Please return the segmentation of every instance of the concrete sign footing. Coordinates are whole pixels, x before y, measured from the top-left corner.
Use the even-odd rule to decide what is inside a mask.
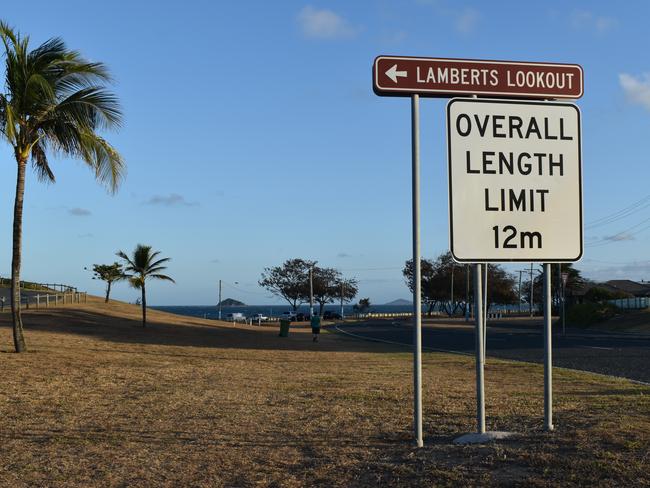
[[[516,434],[512,432],[498,431],[492,431],[490,432],[486,432],[482,434],[476,433],[472,433],[466,434],[454,439],[453,443],[461,445],[472,444],[483,444],[487,443],[506,439],[511,437]]]

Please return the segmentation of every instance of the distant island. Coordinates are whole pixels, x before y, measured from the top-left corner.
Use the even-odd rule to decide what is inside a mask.
[[[412,305],[412,301],[407,300],[403,299],[397,299],[390,302],[384,304],[384,305],[393,306],[403,306]]]
[[[228,298],[223,300],[219,303],[216,305],[218,306],[220,305],[224,307],[235,306],[245,306],[245,303],[239,301],[231,298]]]

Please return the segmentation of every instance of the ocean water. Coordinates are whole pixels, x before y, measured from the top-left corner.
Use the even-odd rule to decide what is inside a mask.
[[[249,305],[245,306],[236,306],[222,307],[222,318],[225,319],[227,313],[242,313],[246,316],[261,313],[270,317],[277,317],[286,311],[291,311],[290,305]],[[218,308],[214,305],[210,306],[155,306],[150,308],[181,315],[212,319],[216,320],[218,317]],[[399,313],[412,311],[412,305],[372,305],[368,311],[378,313]],[[335,305],[331,304],[325,306],[325,311],[340,313],[340,305]],[[354,314],[352,305],[344,305],[344,312],[345,316]],[[298,308],[298,312],[309,313],[309,305],[303,305]],[[314,306],[316,314],[319,309],[317,305]]]
[[[217,320],[219,311],[216,305],[170,305],[150,307],[165,312]],[[222,307],[221,312],[222,319],[226,319],[226,314],[233,313],[241,313],[248,317],[255,314],[260,313],[270,317],[279,317],[284,312],[289,312],[292,308],[288,305],[245,305],[240,307]],[[371,305],[369,312],[376,313],[397,313],[412,312],[414,308],[410,305]],[[519,310],[518,305],[490,305],[490,311],[508,312],[513,313]],[[325,305],[325,311],[341,313],[341,305]],[[346,316],[355,315],[351,305],[344,305],[343,309]],[[298,312],[309,313],[309,305],[302,305],[298,308]],[[528,304],[522,304],[521,312],[528,312]],[[428,313],[428,307],[423,305],[422,314]],[[318,305],[314,305],[314,310],[318,314]],[[442,307],[438,306],[433,311],[440,311]],[[459,308],[455,315],[463,314]]]

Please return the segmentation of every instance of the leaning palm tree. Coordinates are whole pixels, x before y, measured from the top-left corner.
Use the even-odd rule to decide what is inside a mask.
[[[135,249],[131,258],[121,250],[116,254],[125,261],[125,276],[133,287],[141,290],[142,326],[146,328],[146,293],[145,284],[147,279],[157,279],[170,281],[174,283],[176,282],[168,276],[159,273],[167,268],[161,265],[171,260],[168,258],[156,259],[160,252],[158,251],[152,252],[152,247],[140,244],[138,244]]]
[[[78,52],[69,50],[60,38],[53,38],[30,50],[29,38],[18,33],[5,23],[0,21],[0,39],[4,48],[5,62],[5,82],[4,93],[0,93],[0,134],[12,147],[17,166],[17,176],[13,220],[13,238],[11,300],[14,343],[17,352],[26,351],[20,305],[20,283],[23,205],[26,167],[29,159],[40,180],[53,182],[55,178],[49,163],[48,154],[56,154],[80,159],[90,167],[99,181],[106,184],[115,193],[125,167],[120,154],[96,131],[120,126],[121,114],[117,98],[105,89],[105,84],[111,80],[104,64],[86,61]]]

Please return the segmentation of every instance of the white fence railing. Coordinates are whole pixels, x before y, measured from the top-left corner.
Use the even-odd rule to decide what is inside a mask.
[[[608,303],[613,304],[618,307],[622,309],[644,309],[650,307],[650,297],[633,297],[631,298],[627,298],[611,300],[608,300]]]
[[[43,308],[74,304],[75,303],[87,303],[87,292],[70,292],[68,293],[52,293],[44,294],[22,295],[21,298],[21,306],[26,309],[32,308]],[[0,301],[0,311],[4,311],[6,308],[10,308],[9,300],[7,300],[3,297]]]

